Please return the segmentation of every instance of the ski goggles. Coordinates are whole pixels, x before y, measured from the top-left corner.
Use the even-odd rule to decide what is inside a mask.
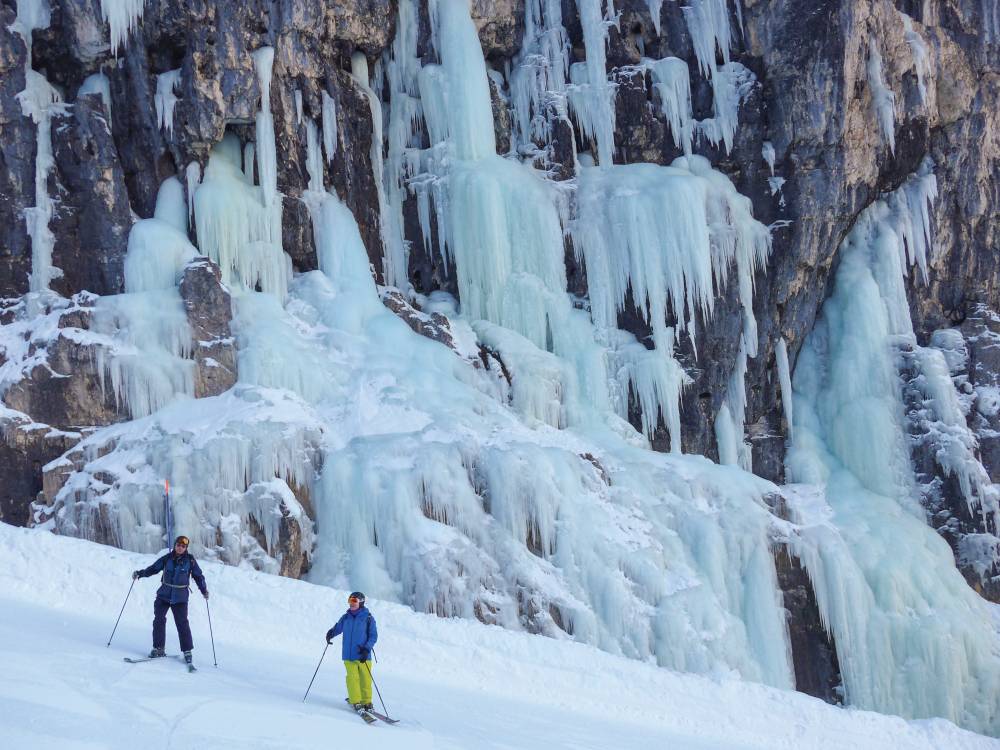
[[[360,599],[357,597],[352,596],[348,598],[348,603],[360,603]]]
[[[178,537],[175,541],[175,546],[181,546],[188,547],[190,543],[188,537]]]

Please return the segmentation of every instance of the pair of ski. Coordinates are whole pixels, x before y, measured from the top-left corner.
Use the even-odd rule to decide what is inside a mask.
[[[374,723],[377,719],[389,724],[394,725],[400,721],[397,719],[393,719],[385,715],[375,711],[366,709],[360,710],[355,709],[349,705],[350,710],[354,711],[369,725]]]
[[[392,719],[380,713],[370,710],[357,711],[358,715],[368,724],[373,724],[376,720],[380,720],[391,725],[398,723],[399,719]]]
[[[128,663],[135,664],[147,662],[167,657],[150,657],[138,658],[124,657],[124,661]],[[187,670],[190,674],[197,671],[193,664],[186,664]]]

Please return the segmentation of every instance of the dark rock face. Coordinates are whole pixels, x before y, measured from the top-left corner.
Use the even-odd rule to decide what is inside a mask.
[[[21,106],[16,95],[25,88],[24,68],[27,51],[22,38],[9,28],[16,17],[13,9],[4,5],[0,7],[0,297],[14,297],[27,292],[31,266],[31,245],[23,215],[24,208],[34,206],[34,166],[36,145],[33,125],[30,119],[23,116]]]
[[[232,315],[230,294],[221,281],[221,273],[217,265],[205,257],[192,262],[186,267],[180,286],[180,293],[191,329],[196,366],[195,377],[195,397],[200,398],[217,395],[229,389],[236,382],[237,372],[235,339],[231,330]]]
[[[127,248],[128,233],[132,223],[124,177],[113,142],[109,122],[110,117],[99,95],[84,95],[61,116],[54,116],[52,122],[53,143],[59,207],[50,227],[60,240],[53,250],[53,265],[62,270],[62,276],[53,282],[52,288],[68,296],[80,291],[88,291],[98,295],[116,294],[124,291],[124,260]]]
[[[774,552],[775,566],[786,612],[795,678],[796,690],[835,704],[843,703],[842,682],[836,649],[830,636],[822,625],[814,591],[808,575],[799,562],[786,547],[780,546]]]

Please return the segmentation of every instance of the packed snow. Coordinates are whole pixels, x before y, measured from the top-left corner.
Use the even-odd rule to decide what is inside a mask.
[[[265,750],[357,745],[378,749],[461,748],[629,748],[852,750],[987,750],[1000,744],[938,720],[913,722],[862,711],[836,708],[803,695],[742,682],[723,674],[708,678],[681,674],[601,652],[589,646],[512,632],[467,620],[441,619],[369,597],[368,604],[380,628],[373,676],[389,714],[401,723],[367,726],[344,704],[345,686],[338,641],[325,653],[324,633],[346,607],[346,592],[214,563],[202,563],[210,593],[211,623],[218,668],[214,667],[207,607],[195,591],[190,608],[197,672],[189,675],[177,657],[139,664],[124,663],[123,657],[141,657],[149,650],[154,579],[139,579],[128,597],[131,571],[150,564],[156,557],[0,524],[0,655],[5,666],[0,702],[5,708],[1,732],[5,746],[36,750],[197,746]],[[173,623],[167,622],[167,653],[179,654]],[[109,648],[105,646],[124,602],[124,611]],[[320,669],[304,703],[303,697],[318,664]]]

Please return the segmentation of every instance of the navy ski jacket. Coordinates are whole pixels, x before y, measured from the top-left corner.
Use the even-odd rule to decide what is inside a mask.
[[[338,635],[343,634],[342,645],[342,659],[346,661],[360,660],[360,649],[364,648],[370,652],[376,643],[378,635],[375,619],[366,607],[359,607],[357,611],[353,612],[349,609],[327,633],[327,640],[331,640]]]
[[[207,594],[207,589],[204,576],[194,557],[186,552],[181,555],[177,555],[172,551],[157,559],[153,564],[139,572],[139,578],[149,577],[162,571],[161,585],[157,592],[157,597],[172,604],[188,602],[189,595],[190,577],[194,577],[198,587],[203,594]]]

